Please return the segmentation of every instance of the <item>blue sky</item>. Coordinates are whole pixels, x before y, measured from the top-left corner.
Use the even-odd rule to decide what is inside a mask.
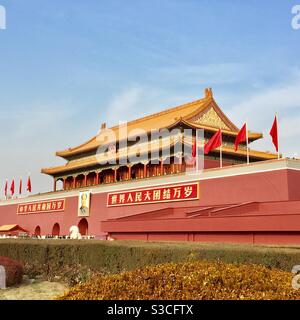
[[[128,120],[202,97],[204,88],[211,86],[218,103],[238,126],[247,120],[251,130],[263,131],[266,139],[252,146],[261,149],[273,150],[267,133],[272,123],[275,110],[279,113],[281,129],[281,146],[284,154],[290,156],[300,156],[298,138],[300,134],[300,61],[299,57],[300,41],[300,31],[293,30],[291,26],[292,15],[291,10],[298,1],[278,0],[250,1],[232,0],[159,0],[100,1],[92,0],[53,0],[49,1],[31,0],[0,0],[0,5],[5,6],[7,14],[7,28],[0,31],[0,132],[1,154],[0,182],[2,187],[6,178],[25,176],[31,171],[34,192],[52,189],[52,179],[40,174],[40,168],[65,163],[54,156],[55,151],[80,144],[95,135],[103,122],[114,124],[120,120]]]

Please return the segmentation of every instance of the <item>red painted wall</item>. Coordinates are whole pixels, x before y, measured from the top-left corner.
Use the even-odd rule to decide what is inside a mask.
[[[176,233],[127,233],[129,234],[121,233],[112,233],[109,235],[115,239],[122,240],[166,241],[184,241],[207,242],[232,243],[255,244],[280,244],[284,245],[293,244],[300,244],[300,232],[230,232],[216,232],[210,233],[206,232],[198,233],[181,233]]]
[[[101,221],[114,218],[133,215],[139,213],[171,207],[191,207],[215,205],[234,204],[252,201],[272,201],[291,200],[300,199],[300,190],[299,186],[300,178],[300,171],[283,169],[282,170],[259,173],[249,174],[204,180],[200,180],[200,200],[184,202],[178,202],[129,206],[106,208],[106,193],[91,194],[91,210],[90,217],[87,217],[89,234],[99,236],[104,231],[101,228]],[[52,233],[52,228],[55,223],[60,224],[60,234],[69,234],[69,228],[73,225],[78,225],[80,219],[77,215],[78,196],[66,198],[66,207],[65,212],[59,212],[38,214],[22,215],[17,215],[17,205],[0,206],[0,225],[7,224],[18,224],[22,227],[34,233],[36,226],[40,226],[43,235]],[[233,229],[233,226],[239,224],[239,219],[235,218],[234,222],[230,222],[223,217],[219,222],[210,220],[204,223],[206,230],[202,231],[227,231],[226,237],[232,239],[230,233]],[[190,235],[177,233],[172,235],[173,239],[182,240],[186,240],[192,237],[196,240],[207,237],[201,233]],[[167,229],[167,224],[161,234],[140,235],[134,234],[134,237],[148,238],[151,240],[168,238],[171,234],[165,235],[164,233]],[[247,232],[249,232],[261,230],[261,220],[259,219],[254,223],[249,221]],[[234,237],[240,241],[245,241],[242,239],[250,239],[248,235],[243,233],[241,237],[235,234]],[[299,235],[285,235],[286,239],[296,239]],[[219,239],[219,235],[216,232],[215,235],[210,234],[211,239]],[[264,239],[265,235],[254,235],[259,240]],[[178,224],[178,232],[183,225]],[[266,241],[271,241],[272,237],[270,235]]]
[[[217,168],[221,167],[220,166],[220,160],[218,159],[205,159],[204,162],[204,169]],[[223,167],[234,165],[233,161],[229,161],[225,159],[223,159],[223,164],[222,162]]]

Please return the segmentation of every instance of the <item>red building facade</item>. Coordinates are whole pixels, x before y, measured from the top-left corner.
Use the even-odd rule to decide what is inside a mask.
[[[264,243],[300,243],[300,162],[296,160],[281,159],[261,162],[250,165],[245,164],[223,168],[209,169],[202,172],[189,175],[181,175],[151,179],[151,187],[148,181],[143,180],[103,186],[90,187],[90,211],[88,216],[82,217],[78,214],[79,200],[78,191],[63,191],[33,196],[25,200],[9,200],[0,204],[0,225],[17,224],[34,234],[44,235],[48,234],[59,235],[69,234],[69,228],[74,225],[78,225],[82,233],[102,237],[108,235],[115,239],[168,240]],[[177,201],[173,199],[148,203],[109,205],[111,195],[145,192],[150,188],[154,190],[164,190],[178,187],[183,188],[191,185],[198,185],[197,192],[192,194],[191,198],[181,199]],[[46,210],[36,213],[31,206],[46,203]],[[63,202],[59,210],[51,210],[50,204]],[[27,205],[27,213],[24,212],[24,205]]]
[[[204,170],[188,171],[188,164],[181,154],[175,152],[176,137],[169,140],[159,139],[156,162],[150,157],[125,165],[118,163],[110,165],[100,163],[96,151],[101,145],[98,136],[77,147],[56,153],[68,162],[60,167],[42,169],[43,173],[51,175],[54,179],[54,188],[52,192],[31,196],[24,199],[13,199],[0,202],[0,226],[16,224],[33,234],[58,236],[68,234],[71,226],[78,225],[81,235],[92,235],[98,238],[112,237],[116,239],[165,240],[265,243],[300,243],[300,161],[289,159],[277,159],[277,155],[258,151],[249,150],[250,164],[246,163],[247,153],[246,146],[242,144],[236,153],[234,149],[234,141],[239,129],[227,118],[215,102],[210,89],[206,89],[204,98],[163,112],[130,122],[128,126],[132,129],[139,126],[148,131],[154,128],[177,128],[181,129],[187,127],[193,131],[199,128],[204,130],[204,137],[206,141],[222,126],[223,140],[223,168],[219,167],[220,161],[218,148],[204,157]],[[113,127],[113,131],[117,133],[118,138],[110,153],[119,161],[123,156],[121,144],[122,136],[119,128]],[[163,158],[162,151],[166,146],[171,147],[170,159]],[[250,142],[261,138],[262,134],[248,132]],[[140,147],[140,154],[148,153],[148,148]],[[60,179],[63,183],[62,190],[58,190],[57,183]],[[100,136],[108,129],[103,124]],[[108,149],[112,146],[111,141],[105,141]],[[192,145],[194,136],[186,144]]]

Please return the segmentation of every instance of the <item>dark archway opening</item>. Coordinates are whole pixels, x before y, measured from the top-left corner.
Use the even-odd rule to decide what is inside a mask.
[[[80,234],[84,236],[84,235],[88,235],[88,221],[84,218],[80,220],[78,226]]]
[[[55,223],[52,230],[52,236],[59,236],[60,234],[60,227],[58,223]]]
[[[34,235],[37,236],[41,236],[41,230],[40,226],[38,226],[35,228]]]

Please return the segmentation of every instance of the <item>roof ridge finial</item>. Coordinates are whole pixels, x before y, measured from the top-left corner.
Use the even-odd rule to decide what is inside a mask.
[[[213,98],[213,93],[212,88],[205,88],[205,98]]]
[[[101,131],[104,130],[106,130],[107,126],[106,122],[105,122],[101,124]]]

